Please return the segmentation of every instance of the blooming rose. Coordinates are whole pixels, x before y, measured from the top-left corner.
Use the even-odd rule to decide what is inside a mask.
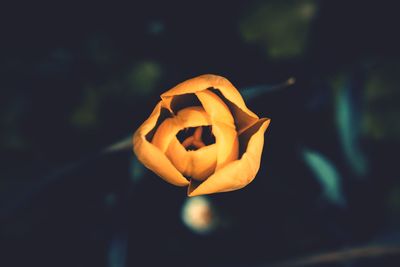
[[[213,193],[230,191],[242,188],[252,181],[259,169],[264,140],[264,133],[271,121],[267,118],[260,118],[246,107],[243,99],[237,89],[226,79],[220,76],[207,74],[183,82],[161,95],[161,100],[156,106],[149,118],[140,126],[133,136],[134,151],[138,158],[144,165],[166,181],[174,185],[188,186],[188,196],[193,196]]]

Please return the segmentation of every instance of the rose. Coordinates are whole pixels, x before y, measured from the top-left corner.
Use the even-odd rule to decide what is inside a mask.
[[[246,107],[243,99],[237,89],[226,79],[220,76],[212,75],[202,75],[183,82],[161,95],[161,100],[156,106],[148,119],[138,128],[133,137],[134,151],[137,157],[144,165],[166,181],[177,186],[188,186],[188,196],[193,196],[212,193],[232,191],[244,187],[254,179],[259,169],[264,140],[264,133],[269,124],[270,120],[266,118],[260,118]]]

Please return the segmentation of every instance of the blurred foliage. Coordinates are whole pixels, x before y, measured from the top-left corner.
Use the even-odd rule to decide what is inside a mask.
[[[342,183],[342,179],[335,166],[328,160],[325,157],[314,151],[306,150],[303,151],[304,160],[310,167],[314,173],[316,178],[320,184],[322,188],[323,196],[327,201],[335,205],[344,206],[346,202],[345,198],[343,194]]]
[[[82,128],[85,127],[89,128],[93,128],[98,122],[98,120],[99,100],[100,95],[96,93],[94,89],[89,88],[85,90],[84,96],[82,105],[75,110],[71,116],[71,121],[72,125]]]
[[[294,0],[288,1],[283,1],[275,0],[273,1],[260,1],[251,8],[240,23],[240,31],[245,41],[249,43],[254,43],[262,46],[270,57],[277,59],[286,59],[300,56],[304,53],[312,19],[317,11],[317,6],[314,0],[304,0],[298,1]]]
[[[79,129],[92,129],[96,127],[99,128],[99,116],[101,116],[101,112],[109,99],[115,99],[118,101],[144,97],[156,90],[161,77],[161,67],[156,63],[149,61],[143,61],[141,62],[137,62],[134,67],[130,69],[125,73],[116,77],[111,77],[110,80],[104,82],[104,84],[97,85],[95,84],[83,89],[82,101],[71,114],[70,121],[73,126]]]
[[[361,150],[360,146],[361,144],[361,135],[362,129],[360,116],[363,111],[361,106],[362,96],[358,95],[360,88],[357,88],[358,85],[353,77],[348,77],[345,75],[338,75],[332,86],[335,91],[335,119],[340,140],[346,158],[354,173],[359,176],[365,175],[367,170],[367,165],[365,156]]]
[[[139,62],[130,72],[128,76],[128,82],[129,88],[132,88],[136,94],[140,96],[148,94],[156,89],[159,82],[162,74],[162,70],[159,64],[155,62],[147,61]]]
[[[400,114],[400,85],[400,65],[398,61],[391,60],[370,69],[366,83],[365,96],[365,114],[363,118],[364,131],[366,135],[378,140],[387,139],[391,139],[399,141],[400,133],[400,122],[399,118]]]

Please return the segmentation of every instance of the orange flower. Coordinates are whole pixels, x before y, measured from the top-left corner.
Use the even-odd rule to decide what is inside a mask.
[[[134,151],[138,158],[144,165],[166,181],[174,185],[188,186],[188,196],[192,196],[231,191],[244,187],[254,179],[259,169],[264,140],[264,133],[271,121],[267,118],[260,118],[246,107],[243,99],[237,89],[226,79],[220,76],[207,74],[183,82],[161,95],[161,100],[156,106],[149,118],[140,126],[133,136]]]

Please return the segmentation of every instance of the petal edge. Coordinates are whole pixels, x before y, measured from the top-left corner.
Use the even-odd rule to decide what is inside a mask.
[[[196,196],[205,194],[209,194],[221,192],[226,192],[236,190],[244,187],[253,181],[259,169],[264,141],[264,134],[270,122],[270,119],[263,118],[256,123],[260,125],[258,130],[250,137],[246,151],[239,160],[234,161],[228,164],[224,167],[216,172],[201,184],[193,183],[191,180],[188,190],[188,196]]]
[[[173,165],[170,161],[157,147],[152,144],[146,139],[146,135],[155,127],[158,118],[160,114],[161,106],[161,101],[156,106],[153,111],[149,117],[138,129],[133,136],[133,150],[139,161],[141,161],[147,168],[151,170],[167,182],[177,186],[185,186],[189,184],[189,182]]]

